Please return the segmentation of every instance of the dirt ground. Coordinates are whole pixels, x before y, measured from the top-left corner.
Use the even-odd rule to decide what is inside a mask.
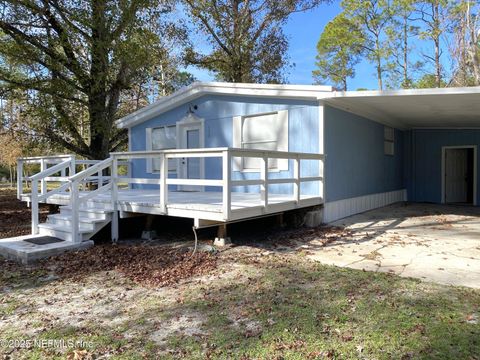
[[[230,247],[216,253],[204,252],[190,260],[191,249],[146,245],[139,247],[128,245],[95,247],[100,254],[71,254],[27,268],[10,263],[1,264],[0,283],[0,340],[56,340],[75,341],[76,347],[36,346],[0,346],[0,354],[6,359],[212,359],[415,359],[480,359],[479,293],[471,290],[443,287],[390,275],[325,266],[308,259],[309,253],[303,246],[322,239],[326,245],[343,235],[338,229],[329,233],[313,230],[308,232],[286,231],[279,238]]]
[[[310,229],[282,229],[263,221],[231,226],[235,245],[221,249],[210,247],[210,232],[201,233],[200,250],[193,256],[193,241],[173,242],[177,238],[187,239],[186,233],[169,229],[164,239],[143,243],[125,240],[115,247],[107,242],[78,253],[73,252],[26,267],[0,259],[0,355],[7,359],[196,359],[405,359],[451,358],[480,360],[480,293],[476,290],[438,285],[386,274],[327,266],[311,260],[317,254],[344,246],[356,238],[358,229],[334,227]],[[29,211],[17,203],[11,195],[1,198],[11,204],[3,204],[6,214],[1,211],[3,231],[9,234],[29,228]],[[70,346],[54,344],[54,340],[65,340]],[[17,211],[16,221],[9,215],[8,211]]]

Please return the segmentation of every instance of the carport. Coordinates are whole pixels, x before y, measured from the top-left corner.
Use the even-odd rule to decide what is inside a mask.
[[[338,92],[324,102],[330,105],[403,131],[403,174],[408,200],[418,202],[461,204],[480,205],[480,185],[478,181],[479,159],[477,154],[480,143],[480,87],[463,88],[423,89],[385,91],[360,91]]]

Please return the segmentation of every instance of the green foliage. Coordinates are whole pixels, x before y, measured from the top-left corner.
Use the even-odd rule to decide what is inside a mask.
[[[391,50],[391,55],[387,65],[388,87],[393,88],[411,88],[416,74],[422,69],[424,62],[419,60],[413,61],[411,59],[413,51],[412,38],[418,37],[420,30],[419,25],[414,21],[416,0],[393,0],[392,5],[392,17],[386,29],[386,34],[388,43]]]
[[[419,2],[417,13],[418,12],[423,23],[423,25],[419,34],[419,38],[429,40],[433,45],[433,52],[424,54],[424,58],[429,62],[433,64],[435,71],[436,87],[442,87],[445,70],[442,65],[441,59],[442,55],[441,39],[446,29],[446,15],[448,0],[424,0]]]
[[[438,87],[438,84],[437,79],[435,74],[426,74],[419,79],[419,80],[414,83],[412,87],[421,89],[424,88],[434,88]],[[447,83],[443,81],[440,83],[440,87],[446,87]]]
[[[312,72],[316,83],[332,82],[339,90],[347,90],[347,79],[355,76],[354,66],[360,61],[363,50],[363,35],[357,25],[342,13],[327,24],[317,44],[317,48],[316,65],[317,69]]]
[[[342,6],[347,17],[361,28],[364,39],[364,48],[367,59],[375,65],[379,90],[383,89],[383,80],[385,68],[385,64],[391,53],[391,49],[388,43],[385,39],[385,32],[388,25],[392,18],[392,9],[389,0],[373,0],[369,1],[347,0],[342,0]]]
[[[285,72],[289,63],[287,54],[288,42],[281,27],[292,13],[305,11],[318,5],[323,0],[288,0],[266,1],[254,0],[250,1],[240,0],[183,0],[185,6],[198,32],[206,37],[211,49],[208,53],[203,53],[192,47],[187,54],[187,62],[213,72],[218,80],[236,82],[279,83],[285,81]]]
[[[53,0],[7,0],[2,3],[0,19],[0,83],[4,90],[23,90],[27,98],[23,114],[31,122],[27,125],[38,136],[43,136],[53,143],[88,158],[103,158],[126,143],[126,133],[117,130],[114,124],[123,94],[135,84],[145,83],[152,75],[155,63],[169,51],[162,51],[165,40],[173,37],[182,39],[183,32],[168,20],[168,14],[173,10],[170,3],[160,0],[92,0],[79,2],[69,0],[60,2]]]

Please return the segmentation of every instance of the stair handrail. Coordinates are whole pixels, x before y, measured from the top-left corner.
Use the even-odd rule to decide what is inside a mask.
[[[87,179],[92,175],[112,166],[114,158],[110,157],[92,166],[69,177],[70,191],[71,221],[71,226],[72,242],[81,242],[82,240],[79,233],[79,209],[82,202],[90,198],[91,194],[88,194],[83,197],[80,197],[79,189],[80,183]],[[96,194],[111,188],[111,184],[114,180],[112,176],[109,183],[105,185],[99,183],[99,187],[93,192]]]
[[[69,177],[69,181],[72,182],[74,181],[85,180],[92,175],[101,171],[110,166],[113,161],[114,160],[110,157],[95,164],[86,169],[79,172]]]
[[[48,168],[47,169],[36,174],[28,177],[23,178],[28,181],[33,181],[40,180],[44,178],[52,175],[63,170],[70,166],[72,160],[70,157],[70,159]]]
[[[50,192],[46,192],[46,185],[44,185],[44,179],[48,177],[69,167],[71,170],[74,165],[75,161],[74,157],[70,157],[65,161],[46,169],[34,175],[29,177],[25,177],[25,180],[31,181],[31,195],[30,199],[31,205],[31,214],[32,218],[31,225],[32,234],[34,235],[38,234],[39,228],[39,204],[40,198],[45,201],[48,197],[58,192],[54,190]],[[42,194],[40,197],[38,193],[38,188],[39,182],[42,182]],[[59,187],[63,189],[63,186]]]

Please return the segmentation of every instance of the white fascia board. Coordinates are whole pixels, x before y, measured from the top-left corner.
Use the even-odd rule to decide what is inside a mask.
[[[409,89],[373,91],[334,91],[327,95],[325,99],[325,103],[330,106],[365,117],[376,122],[402,130],[406,130],[413,127],[398,118],[386,115],[383,111],[378,111],[367,104],[355,103],[349,103],[348,98],[376,98],[400,97],[407,96],[411,97],[424,96],[448,96],[478,94],[480,95],[480,86],[475,87],[442,88],[420,89]]]
[[[174,108],[180,105],[193,100],[201,96],[211,94],[257,97],[276,97],[286,99],[293,99],[316,100],[330,96],[333,88],[329,86],[303,85],[254,84],[234,83],[207,82],[206,83],[197,82],[169,96],[163,98],[154,103],[139,110],[116,121],[117,128],[128,128],[150,119]]]
[[[465,87],[439,88],[417,89],[384,90],[352,91],[335,91],[331,93],[331,98],[365,97],[377,97],[400,96],[411,96],[434,95],[449,95],[472,94],[480,94],[480,86],[475,87]]]

